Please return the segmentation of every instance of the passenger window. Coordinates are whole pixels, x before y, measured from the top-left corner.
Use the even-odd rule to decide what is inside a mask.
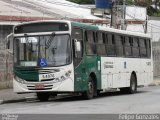
[[[72,40],[76,40],[80,42],[81,50],[82,51],[76,51],[78,52],[74,53],[74,57],[78,58],[82,58],[83,54],[83,30],[79,28],[73,28],[71,36],[72,36]],[[75,52],[75,49],[73,44],[73,47],[74,51],[72,52]]]
[[[104,33],[100,32],[99,32],[98,31],[97,36],[98,43],[102,43],[100,44],[104,43],[104,38],[105,40],[104,35]]]
[[[131,37],[127,36],[125,36],[124,45],[125,56],[127,57],[131,57],[132,55],[132,42]]]
[[[147,57],[147,52],[146,45],[146,41],[147,40],[140,38],[139,42],[140,50],[140,56],[143,57]]]
[[[116,56],[115,45],[115,39],[114,34],[109,33],[105,36],[107,36],[107,43],[104,44],[106,44],[106,48],[107,56]]]
[[[72,38],[75,39],[82,40],[83,36],[82,33],[83,35],[83,31],[81,29],[77,28],[73,28],[72,33]]]
[[[112,40],[112,34],[108,34],[108,39],[107,44],[109,45],[113,45]]]
[[[108,44],[109,35],[105,33],[105,35],[104,39],[105,37],[104,42],[106,44]]]
[[[147,41],[146,39],[147,52],[147,57],[150,58],[151,58],[151,50],[150,39],[148,39]]]
[[[123,57],[123,36],[117,35],[115,36],[116,50],[116,55],[119,57]]]
[[[95,39],[95,35],[93,31],[87,31],[86,34],[86,42],[87,40],[86,45],[86,50],[87,54],[93,55],[91,54],[96,54],[96,48]]]
[[[92,31],[87,31],[87,42],[92,43],[96,42],[94,40],[95,35],[94,37],[94,32]]]
[[[132,45],[133,43],[132,48],[132,56],[138,58],[136,57],[140,57],[139,48],[138,42],[139,43],[138,41],[140,40],[137,38],[133,37],[133,41]]]
[[[84,52],[83,47],[83,30],[79,28],[73,28],[72,31],[72,35],[71,33],[72,40],[73,54],[73,62],[74,66],[78,66],[81,60],[82,60],[83,54],[83,50]],[[80,42],[81,51],[75,51],[75,40],[79,42]]]
[[[98,32],[97,35],[97,39],[98,41],[96,45],[97,51],[97,55],[106,55],[106,51],[104,42],[105,40],[104,35],[105,37],[104,33],[100,32]]]

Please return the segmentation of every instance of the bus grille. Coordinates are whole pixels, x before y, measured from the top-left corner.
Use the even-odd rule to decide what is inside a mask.
[[[31,85],[27,85],[28,90],[51,90],[53,88],[53,84],[43,84],[43,87],[41,87],[37,88],[36,85],[37,84],[29,84]],[[38,82],[38,84],[39,84],[39,83]]]
[[[39,81],[53,81],[55,79],[53,78],[51,79],[43,79]]]

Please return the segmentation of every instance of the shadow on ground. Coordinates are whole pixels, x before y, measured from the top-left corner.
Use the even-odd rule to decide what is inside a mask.
[[[85,99],[80,95],[75,95],[77,96],[72,95],[70,96],[64,96],[61,98],[52,98],[48,101],[46,102],[54,102],[52,101],[57,102],[64,102],[79,101],[84,101]],[[97,99],[101,99],[105,97],[121,96],[129,96],[134,94],[121,93],[123,92],[117,91],[119,92],[114,92],[100,93],[98,96],[91,100]],[[142,94],[147,92],[149,91],[137,91],[135,95],[138,94]],[[38,101],[37,99],[36,103]]]

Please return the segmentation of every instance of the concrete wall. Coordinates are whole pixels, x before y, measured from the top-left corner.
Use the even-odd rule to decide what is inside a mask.
[[[160,77],[160,41],[157,41],[152,43],[153,49],[153,67],[154,77]]]
[[[13,67],[12,60],[12,55],[7,52],[5,48],[6,48],[6,36],[12,32],[12,27],[14,26],[4,25],[0,25],[0,88],[5,88],[12,87],[12,76],[13,78],[12,69],[13,71],[12,65]]]

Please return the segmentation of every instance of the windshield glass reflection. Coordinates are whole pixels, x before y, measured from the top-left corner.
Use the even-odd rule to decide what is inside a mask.
[[[69,35],[53,35],[55,34],[48,36],[43,36],[23,37],[19,37],[15,38],[14,43],[14,61],[15,65],[20,66],[38,66],[42,67],[47,66],[59,66],[69,64],[71,61],[71,56],[70,43],[70,39]]]

